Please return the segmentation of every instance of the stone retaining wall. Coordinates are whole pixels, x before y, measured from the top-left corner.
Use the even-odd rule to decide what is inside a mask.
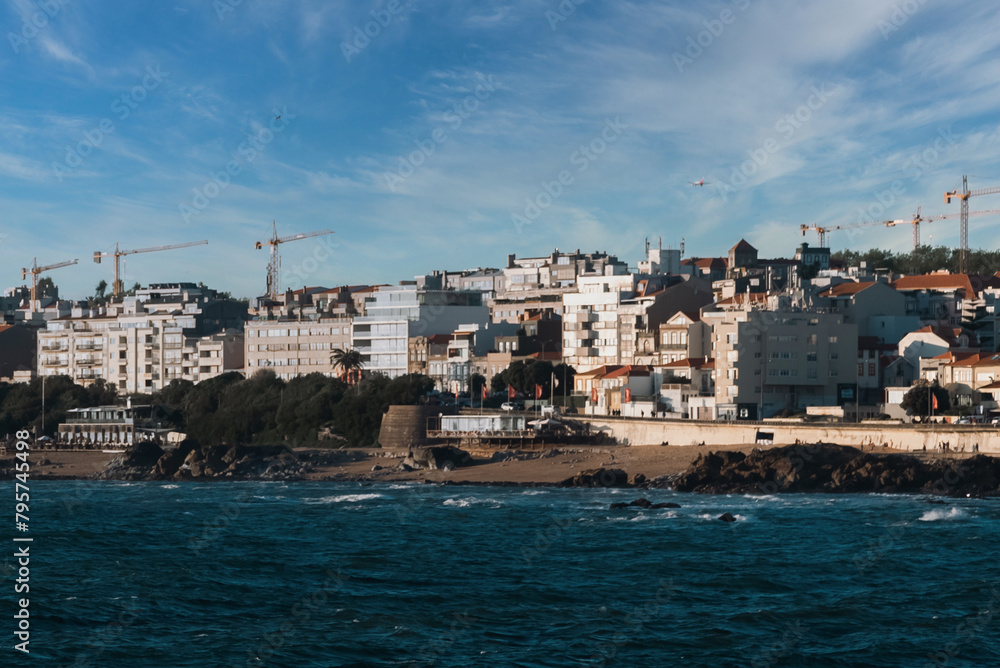
[[[774,433],[774,445],[791,444],[797,440],[806,443],[824,442],[858,447],[887,445],[891,448],[914,451],[925,449],[932,451],[943,443],[948,443],[952,452],[971,452],[973,444],[978,444],[980,453],[1000,453],[1000,427],[977,425],[973,426],[933,425],[924,426],[891,424],[827,425],[748,422],[719,422],[684,420],[626,419],[607,418],[599,416],[573,417],[577,420],[590,424],[592,430],[605,432],[617,439],[619,443],[631,445],[692,445],[703,444],[714,447],[755,443],[757,431]]]

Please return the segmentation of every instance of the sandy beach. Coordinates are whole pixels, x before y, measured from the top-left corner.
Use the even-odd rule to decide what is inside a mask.
[[[665,475],[680,473],[700,454],[708,452],[709,448],[697,446],[643,446],[637,447],[615,446],[574,446],[539,452],[507,452],[505,461],[492,461],[482,456],[474,458],[472,465],[449,471],[403,471],[398,469],[405,453],[370,449],[321,450],[311,449],[295,449],[296,456],[308,460],[315,458],[328,461],[313,464],[315,470],[306,475],[306,479],[315,481],[370,480],[375,482],[420,481],[483,484],[509,484],[555,483],[588,469],[603,467],[624,469],[632,477],[639,472],[650,479]],[[44,451],[32,451],[30,459],[32,479],[61,479],[88,478],[102,470],[117,455],[92,451]],[[747,451],[751,448],[736,446],[732,448]]]
[[[585,470],[604,467],[623,469],[631,479],[638,473],[649,479],[682,473],[699,455],[713,451],[726,450],[748,452],[755,446],[748,445],[710,448],[703,446],[606,446],[568,446],[540,452],[506,451],[504,461],[492,461],[482,454],[473,458],[473,464],[450,471],[434,470],[405,471],[398,468],[406,453],[373,449],[352,449],[336,450],[298,449],[294,451],[299,458],[309,462],[313,469],[304,478],[311,481],[365,481],[380,482],[421,481],[457,484],[506,484],[521,485],[557,483]],[[103,469],[116,454],[91,451],[58,451],[45,450],[31,452],[31,479],[89,479]],[[931,455],[923,455],[940,459],[941,454]]]

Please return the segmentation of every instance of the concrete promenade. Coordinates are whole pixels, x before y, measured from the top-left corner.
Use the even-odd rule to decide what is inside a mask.
[[[725,422],[682,420],[624,418],[597,416],[573,416],[574,420],[589,423],[593,430],[602,431],[614,437],[622,444],[635,445],[704,445],[713,447],[754,444],[758,431],[772,433],[774,445],[791,444],[797,441],[807,443],[824,442],[858,447],[883,446],[906,451],[920,451],[926,446],[927,452],[934,452],[943,443],[949,444],[951,452],[972,453],[974,444],[979,446],[979,453],[1000,454],[1000,427],[984,425],[925,425],[864,423],[860,424],[808,424],[788,422]]]

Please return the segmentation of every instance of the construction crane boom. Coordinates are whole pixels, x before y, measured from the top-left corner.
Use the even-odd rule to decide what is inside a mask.
[[[970,197],[1000,193],[1000,187],[990,187],[969,191],[968,186],[968,176],[963,174],[962,191],[949,191],[944,194],[945,203],[950,204],[952,199],[960,199],[960,250],[959,273],[967,273],[968,234],[968,219],[970,215],[968,208],[968,201]]]
[[[268,298],[276,301],[279,290],[280,256],[278,246],[284,243],[335,233],[332,230],[326,229],[305,233],[300,233],[282,237],[277,237],[276,222],[272,220],[272,237],[268,240],[255,242],[255,249],[261,249],[266,245],[270,246],[270,257],[268,268],[266,289]]]
[[[127,255],[134,254],[176,249],[208,244],[207,240],[200,241],[150,247],[138,249],[132,249],[120,250],[117,241],[113,252],[102,252],[98,251],[94,253],[94,262],[99,264],[106,257],[114,257],[115,267],[115,273],[114,282],[112,286],[112,293],[115,298],[119,297],[123,291],[123,284],[120,278],[120,258]]]
[[[919,206],[914,217],[909,220],[901,219],[897,220],[885,221],[885,225],[891,227],[896,225],[910,223],[913,227],[913,248],[915,251],[920,244],[920,222],[928,223],[937,220],[943,220],[956,218],[960,216],[960,213],[943,214],[925,217],[921,216],[920,208]],[[966,214],[971,217],[1000,214],[1000,209],[969,212]]]
[[[856,223],[831,226],[807,225],[803,224],[799,226],[803,237],[810,230],[817,232],[820,247],[827,247],[827,236],[830,232],[838,230],[851,229],[859,228],[882,224],[882,221],[868,221]]]
[[[24,281],[29,273],[32,275],[32,286],[30,296],[31,305],[30,303],[31,310],[35,310],[35,304],[37,300],[37,290],[38,276],[42,273],[55,269],[78,264],[78,259],[39,267],[37,264],[37,258],[33,258],[33,266],[21,269],[21,277]]]

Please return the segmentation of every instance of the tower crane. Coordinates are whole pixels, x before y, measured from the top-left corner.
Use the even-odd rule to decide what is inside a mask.
[[[255,249],[262,249],[264,245],[270,246],[270,257],[267,276],[267,296],[272,300],[276,300],[279,290],[280,257],[278,247],[281,244],[302,239],[315,237],[333,233],[333,231],[326,229],[305,233],[295,234],[278,238],[276,230],[276,222],[272,220],[272,236],[270,240],[255,242]]]
[[[21,269],[21,279],[25,280],[29,272],[32,276],[32,286],[30,296],[31,305],[31,310],[34,310],[37,299],[37,290],[38,276],[47,271],[77,264],[78,259],[40,267],[37,264],[37,258],[33,258],[33,266]]]
[[[962,191],[949,191],[944,194],[945,203],[949,204],[953,198],[958,198],[961,204],[960,213],[961,220],[960,227],[960,260],[959,273],[966,273],[967,269],[968,233],[968,201],[969,197],[1000,193],[1000,187],[992,187],[968,191],[968,176],[963,174]]]
[[[127,255],[134,254],[169,250],[208,244],[207,240],[201,241],[151,247],[138,249],[120,250],[117,241],[113,252],[102,252],[98,251],[94,253],[94,262],[99,264],[106,257],[114,257],[115,267],[115,271],[114,282],[112,286],[112,293],[115,298],[119,297],[123,291],[123,285],[120,275],[120,258]]]
[[[885,225],[889,227],[910,223],[913,227],[913,248],[915,251],[920,244],[920,236],[919,227],[921,222],[932,222],[936,220],[952,219],[960,216],[960,213],[945,214],[926,217],[922,217],[920,208],[919,206],[914,217],[908,220],[902,219],[885,221]],[[988,210],[970,212],[966,212],[966,216],[971,217],[987,215],[995,215],[1000,214],[1000,209]]]
[[[811,230],[817,232],[819,240],[820,247],[826,247],[827,235],[831,232],[836,230],[851,229],[866,227],[873,225],[883,224],[881,221],[867,221],[858,223],[830,226],[809,225],[801,224],[800,228],[802,235],[805,236],[806,232]]]

